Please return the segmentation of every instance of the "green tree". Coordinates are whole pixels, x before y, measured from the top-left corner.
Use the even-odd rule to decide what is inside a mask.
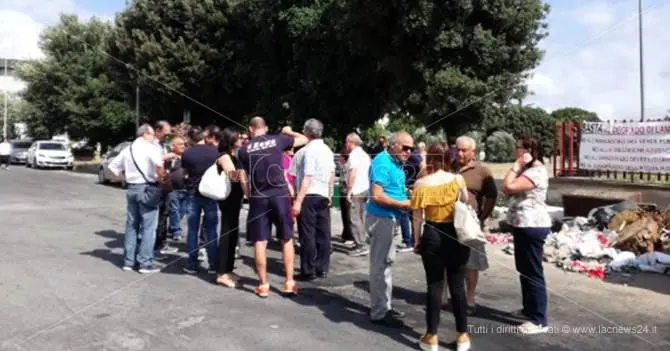
[[[133,135],[134,119],[132,110],[127,103],[127,97],[108,76],[107,39],[111,32],[111,26],[94,18],[84,24],[74,15],[62,15],[59,23],[41,33],[40,46],[46,57],[42,60],[33,61],[20,66],[17,72],[20,78],[27,82],[27,87],[22,96],[30,105],[26,114],[26,121],[30,134],[34,137],[46,138],[65,132],[73,139],[88,139],[91,144],[99,142],[106,146]]]
[[[314,1],[138,0],[118,17],[116,34],[112,42],[112,54],[124,63],[115,65],[116,76],[130,94],[138,84],[142,91],[142,111],[152,116],[179,120],[183,107],[191,110],[194,124],[208,123],[214,119],[225,125],[221,113],[242,124],[252,114],[261,114],[272,124],[289,123],[296,127],[309,117],[320,118],[337,140],[354,129],[365,130],[385,114],[397,111],[410,114],[423,124],[435,122],[447,114],[456,113],[436,126],[455,131],[477,123],[497,106],[526,93],[522,83],[528,71],[537,65],[542,55],[536,44],[544,37],[544,21],[548,8],[541,0],[527,0],[513,6],[505,0],[461,1],[396,0],[382,4],[371,4],[367,1]],[[471,106],[460,110],[465,105],[474,102]]]
[[[599,122],[601,121],[597,114],[580,108],[574,107],[567,107],[555,110],[551,113],[551,117],[557,122],[577,121],[582,122]]]
[[[486,130],[486,134],[489,135],[493,132],[499,130],[505,131],[509,133],[515,138],[526,135],[532,136],[536,138],[540,144],[542,153],[544,157],[549,157],[553,147],[554,137],[554,121],[546,111],[538,107],[511,105],[500,110],[500,114],[497,117],[487,121]]]
[[[513,98],[521,98],[527,93],[523,82],[529,71],[539,63],[542,53],[536,44],[546,36],[546,16],[550,7],[540,0],[510,1],[505,0],[457,1],[401,0],[372,4],[368,1],[347,1],[345,36],[351,40],[352,52],[374,57],[376,82],[385,89],[375,96],[374,100],[396,103],[404,110],[420,118],[429,126],[436,124],[444,128],[448,135],[462,134],[493,112],[496,106],[503,105]]]
[[[25,121],[27,117],[26,114],[29,112],[27,103],[16,94],[7,94],[7,135],[8,139],[14,139],[20,137],[15,123],[20,123]],[[0,98],[0,110],[4,114],[5,95],[1,93]],[[0,125],[0,132],[4,131],[4,125]],[[2,118],[4,123],[4,115],[0,116]]]
[[[508,132],[500,130],[492,133],[486,140],[485,148],[486,152],[486,160],[490,162],[496,162],[501,163],[514,161],[514,154],[516,142],[515,137]]]
[[[185,108],[191,112],[191,124],[205,125],[212,123],[223,125],[234,123],[222,116],[234,115],[241,121],[241,111],[249,112],[249,98],[245,93],[244,86],[256,83],[242,67],[247,59],[243,48],[236,48],[236,43],[227,33],[230,8],[226,0],[197,1],[193,0],[137,0],[130,7],[117,16],[114,34],[109,40],[112,75],[127,93],[134,96],[136,87],[140,89],[141,112],[151,120],[165,119],[175,122],[181,121]],[[242,33],[248,28],[239,28]]]

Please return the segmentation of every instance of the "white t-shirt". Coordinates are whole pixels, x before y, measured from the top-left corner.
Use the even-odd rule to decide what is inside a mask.
[[[527,177],[536,187],[523,193],[516,194],[515,196],[510,197],[507,220],[511,226],[521,228],[550,228],[552,225],[552,220],[548,212],[546,201],[549,179],[547,170],[544,165],[540,164],[521,172],[520,176]]]
[[[164,166],[160,147],[154,143],[149,142],[141,138],[137,138],[132,144],[132,150],[135,161],[148,181],[152,183],[156,182],[156,168]],[[120,154],[113,159],[108,168],[116,174],[120,174],[121,172],[125,172],[125,179],[128,184],[143,184],[148,182],[142,176],[135,165],[131,156],[130,150],[130,146],[122,150]]]
[[[3,142],[1,143],[0,144],[0,155],[3,156],[7,156],[11,155],[12,146],[11,143],[7,142]]]
[[[329,197],[330,193],[330,180],[334,175],[335,169],[334,154],[322,139],[316,139],[311,141],[302,149],[294,155],[294,162],[296,173],[296,183],[297,187],[296,192],[298,191],[304,177],[311,176],[311,181],[306,194],[319,195],[325,197]]]
[[[354,184],[346,184],[351,188],[352,194],[359,194],[368,191],[370,186],[369,181],[369,169],[371,164],[371,160],[368,154],[360,147],[356,147],[350,153],[344,168],[344,180],[347,181],[350,170],[355,169],[356,173],[355,177]]]

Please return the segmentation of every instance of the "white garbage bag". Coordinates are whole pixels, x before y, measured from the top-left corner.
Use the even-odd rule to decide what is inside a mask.
[[[623,251],[618,253],[608,265],[608,269],[615,271],[620,271],[627,267],[636,266],[637,264],[636,257],[634,253],[629,251]]]

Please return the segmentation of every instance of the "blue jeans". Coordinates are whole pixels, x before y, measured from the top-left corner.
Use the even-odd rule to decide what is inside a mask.
[[[545,239],[550,232],[550,228],[513,228],[512,232],[514,240],[514,256],[516,268],[519,273],[522,293],[523,314],[533,322],[547,327],[547,312],[548,306],[546,285],[543,270],[543,250]]]
[[[185,189],[180,189],[170,192],[169,197],[170,208],[169,213],[169,233],[171,233],[173,238],[182,236],[181,220],[184,216],[188,216],[190,208],[190,201],[188,197],[188,194]]]
[[[188,216],[188,225],[187,250],[189,254],[189,259],[188,264],[189,268],[194,269],[198,268],[198,238],[200,230],[201,213],[204,213],[202,222],[206,233],[206,240],[205,245],[209,262],[210,269],[217,269],[218,265],[218,236],[217,232],[218,222],[218,203],[214,200],[195,194],[187,194],[190,210]]]
[[[399,224],[401,229],[402,237],[402,242],[409,247],[414,247],[414,242],[412,236],[409,213],[405,211],[401,211],[401,213],[398,218]]]
[[[127,214],[124,241],[124,266],[130,267],[134,267],[136,263],[142,268],[152,268],[155,241],[158,222],[159,206],[150,207],[140,202],[142,196],[146,187],[146,184],[128,184],[127,195]],[[138,248],[138,237],[141,236],[141,240],[139,240],[139,251]]]

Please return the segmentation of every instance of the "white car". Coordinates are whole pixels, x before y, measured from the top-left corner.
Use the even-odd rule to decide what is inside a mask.
[[[72,169],[74,158],[71,152],[63,142],[50,140],[35,141],[28,150],[26,158],[26,166],[36,168],[57,168]]]
[[[130,140],[119,144],[113,148],[103,155],[100,164],[98,171],[98,181],[100,184],[115,183],[120,183],[121,187],[126,188],[125,175],[123,174],[118,175],[113,174],[109,168],[109,165],[114,158],[120,154],[123,149],[127,148],[131,144]]]

